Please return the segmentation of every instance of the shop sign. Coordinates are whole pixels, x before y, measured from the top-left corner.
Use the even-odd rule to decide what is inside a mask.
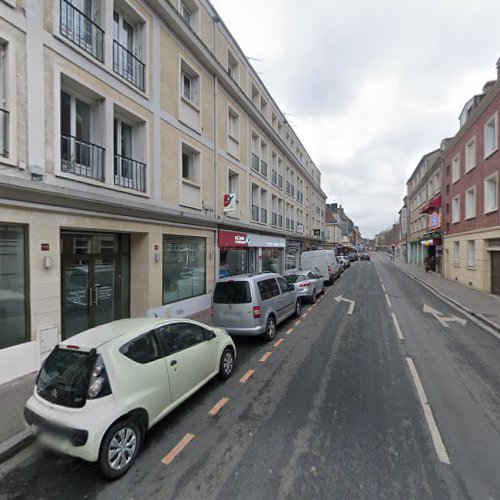
[[[224,194],[224,197],[223,202],[224,206],[223,208],[224,212],[228,212],[235,211],[236,209],[236,194],[234,193],[230,193],[228,194]]]
[[[421,243],[422,246],[432,246],[434,244],[434,240],[433,239],[430,239],[426,240],[422,240]]]
[[[429,227],[432,229],[436,228],[441,226],[441,214],[437,212],[432,212],[434,213],[429,214]]]
[[[273,248],[271,247],[278,248],[286,248],[286,238],[280,238],[276,237],[261,235],[257,235],[251,234],[253,235],[249,235],[249,239],[248,246],[252,247]]]
[[[291,248],[300,249],[301,247],[301,241],[297,240],[286,240],[286,246],[287,248]]]
[[[245,247],[249,246],[250,237],[247,233],[228,231],[219,231],[218,240],[220,247]]]
[[[319,237],[321,234],[321,230],[319,229],[313,229],[313,235]]]

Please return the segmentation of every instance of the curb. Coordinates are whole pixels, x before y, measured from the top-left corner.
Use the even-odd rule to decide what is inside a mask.
[[[24,430],[15,435],[4,442],[0,444],[0,463],[11,457],[15,453],[26,447],[34,441],[34,437],[32,433],[28,430]]]
[[[411,278],[425,286],[429,288],[435,293],[441,297],[452,303],[456,306],[461,309],[468,314],[478,319],[497,332],[500,333],[500,325],[499,325],[485,317],[483,314],[476,312],[465,306],[461,303],[456,300],[451,298],[433,286],[416,276],[407,271],[398,265],[394,264],[397,268]]]

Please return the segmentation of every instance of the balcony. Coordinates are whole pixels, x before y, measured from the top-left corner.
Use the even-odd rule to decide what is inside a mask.
[[[277,171],[273,169],[272,170],[272,183],[276,185],[277,185],[277,177],[278,179]]]
[[[252,221],[259,221],[259,207],[254,205],[252,205],[252,212],[251,217],[252,215]]]
[[[289,181],[286,181],[286,193],[289,194],[290,194],[290,185]]]
[[[283,188],[283,179],[282,175],[278,175],[278,180],[277,184],[279,188]]]
[[[116,154],[115,153],[114,162],[114,184],[141,192],[146,192],[146,165],[138,161]]]
[[[263,160],[261,160],[260,163],[260,173],[265,177],[267,177],[267,167],[268,169],[267,163]]]
[[[7,158],[9,155],[9,120],[10,116],[8,111],[0,108],[0,156]]]
[[[260,222],[265,223],[267,223],[267,210],[262,208],[260,210]]]
[[[126,48],[115,40],[113,40],[113,70],[129,82],[142,91],[145,91],[145,64],[140,61],[137,57]]]
[[[72,136],[61,135],[61,171],[103,182],[105,178],[104,172],[105,168],[105,149],[99,146]]]
[[[252,154],[252,161],[251,168],[256,171],[259,172],[259,167],[260,161],[258,156],[253,153]]]
[[[103,49],[104,35],[104,30],[77,8],[71,4],[70,0],[60,0],[60,31],[61,35],[68,39],[100,62],[104,61],[104,53]]]

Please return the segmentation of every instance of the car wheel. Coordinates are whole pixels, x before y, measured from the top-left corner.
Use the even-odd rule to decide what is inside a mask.
[[[272,341],[275,337],[276,333],[276,322],[274,317],[270,316],[267,321],[266,330],[264,334],[263,335],[264,339],[268,341]]]
[[[296,317],[300,317],[301,313],[301,303],[300,299],[297,299],[295,307],[295,315]]]
[[[313,292],[311,299],[313,304],[316,303],[316,292],[314,289]]]
[[[220,361],[219,376],[224,380],[228,379],[231,375],[233,371],[234,367],[234,356],[233,352],[231,348],[226,347],[223,352]]]
[[[132,465],[138,455],[142,438],[142,430],[140,425],[135,420],[127,419],[118,422],[111,427],[106,433],[101,444],[99,456],[99,464],[102,475],[108,479],[115,479],[126,473]]]

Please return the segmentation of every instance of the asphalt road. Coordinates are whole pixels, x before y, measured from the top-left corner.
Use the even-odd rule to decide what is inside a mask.
[[[291,320],[281,326],[275,343],[265,343],[257,339],[237,339],[237,369],[230,380],[211,382],[149,432],[144,449],[133,468],[122,478],[112,483],[102,480],[95,465],[46,452],[34,444],[0,466],[0,499],[25,498],[63,498],[262,499],[266,498],[411,499],[500,499],[500,342],[398,269],[383,256],[376,256],[371,262],[355,262],[315,306],[305,305],[301,321]],[[195,436],[168,465],[161,461],[188,433]],[[208,413],[221,398],[230,399],[215,416]],[[348,302],[334,300],[339,296],[356,301],[351,316]],[[255,370],[243,384],[240,380],[250,370]],[[442,314],[423,312],[424,305]]]

